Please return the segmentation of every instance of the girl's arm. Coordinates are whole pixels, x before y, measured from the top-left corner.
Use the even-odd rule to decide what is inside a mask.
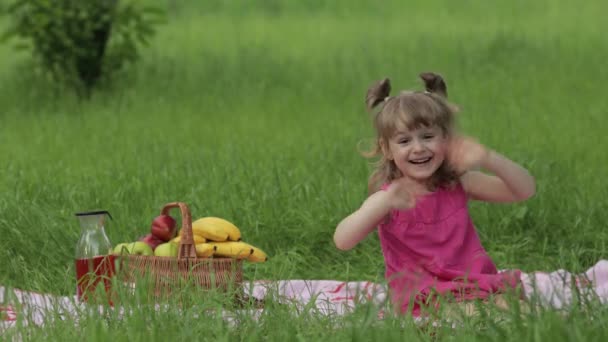
[[[515,202],[527,200],[535,194],[535,183],[534,179],[526,169],[502,155],[494,151],[490,151],[485,154],[485,158],[481,159],[479,166],[495,175],[488,175],[478,171],[468,171],[461,177],[461,181],[465,190],[469,195],[473,199],[491,202]]]
[[[367,198],[359,209],[342,220],[338,225],[334,234],[334,241],[338,249],[345,250],[351,249],[355,246],[362,240],[389,214],[392,209],[403,209],[412,208],[416,202],[411,192],[411,182],[405,178],[400,178],[392,182],[386,191],[381,190],[376,192]]]
[[[342,220],[336,228],[334,235],[334,241],[338,249],[343,250],[347,250],[351,249],[367,236],[381,221],[390,211],[391,208],[389,204],[387,191],[378,191],[367,198],[359,209]]]

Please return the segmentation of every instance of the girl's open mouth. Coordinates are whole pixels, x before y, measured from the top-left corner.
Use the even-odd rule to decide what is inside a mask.
[[[423,164],[429,162],[432,158],[433,157],[429,157],[425,158],[415,159],[409,160],[410,163],[418,165],[419,164]]]

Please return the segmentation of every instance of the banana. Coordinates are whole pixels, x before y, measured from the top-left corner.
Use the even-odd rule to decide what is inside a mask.
[[[204,237],[208,240],[220,242],[228,240],[228,234],[224,230],[219,227],[212,225],[206,225],[195,220],[192,225],[192,230],[195,235],[199,235]]]
[[[213,225],[221,227],[228,235],[228,239],[231,241],[241,241],[241,233],[238,227],[232,223],[224,219],[216,217],[206,217],[201,220],[206,224]]]
[[[198,243],[200,244],[195,244],[196,253],[197,257],[209,257],[215,253],[216,247],[209,243]]]
[[[231,241],[239,241],[241,238],[241,232],[235,225],[228,221],[217,217],[205,217],[197,220],[192,223],[192,227],[193,233],[205,237],[206,239],[218,242],[230,240]]]
[[[213,242],[207,243],[216,247],[214,255],[222,257],[230,257],[240,259],[244,259],[249,257],[254,251],[252,246],[246,243],[238,241],[228,241],[224,242]]]
[[[266,253],[260,249],[254,246],[252,246],[253,250],[252,254],[248,256],[247,261],[254,262],[264,262],[268,260],[268,257]]]
[[[207,242],[207,240],[203,237],[199,235],[193,234],[193,239],[195,244],[198,244]],[[173,242],[179,244],[181,239],[181,235],[178,236],[171,240]]]
[[[235,225],[228,221],[224,219],[216,217],[205,217],[196,221],[196,226],[201,228],[201,233],[204,237],[205,231],[207,234],[211,234],[220,235],[215,238],[208,237],[208,239],[219,241],[224,241],[228,240],[233,241],[240,241],[241,237],[241,232]],[[225,232],[228,236],[227,239],[222,239]],[[216,233],[219,231],[223,231],[224,233]],[[194,222],[193,225],[194,228]]]

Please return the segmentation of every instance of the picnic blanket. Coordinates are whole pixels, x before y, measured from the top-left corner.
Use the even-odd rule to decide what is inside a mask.
[[[271,281],[256,281],[244,284],[245,293],[261,301],[269,296],[276,296],[279,301],[307,307],[313,306],[319,314],[345,315],[361,303],[371,303],[382,305],[386,300],[388,295],[386,285],[365,281],[346,282],[333,280],[273,280]],[[562,269],[550,272],[521,273],[524,294],[528,298],[536,297],[540,304],[548,308],[562,309],[570,305],[582,295],[598,300],[603,304],[608,303],[608,260],[601,260],[584,273],[574,274]],[[78,301],[75,296],[59,296],[0,286],[0,330],[15,326],[19,317],[24,324],[44,325],[47,320],[59,317],[70,317],[75,319],[79,311],[78,306],[89,305]]]

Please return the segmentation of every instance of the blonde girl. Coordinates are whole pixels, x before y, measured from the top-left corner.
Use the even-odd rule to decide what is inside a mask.
[[[436,307],[438,297],[446,295],[459,302],[488,297],[517,287],[520,281],[518,271],[500,273],[482,245],[468,211],[468,200],[494,202],[515,202],[527,200],[535,194],[535,181],[526,169],[501,154],[482,145],[471,138],[456,134],[454,127],[456,107],[447,101],[447,86],[442,77],[434,73],[422,73],[421,77],[425,85],[425,91],[404,91],[390,97],[391,88],[389,79],[381,80],[368,89],[366,100],[368,110],[373,111],[373,122],[377,135],[375,153],[380,159],[369,181],[370,195],[357,210],[342,220],[335,229],[334,242],[340,250],[352,249],[373,230],[377,228],[385,263],[385,275],[389,285],[392,302],[399,312],[420,315],[422,309]]]

